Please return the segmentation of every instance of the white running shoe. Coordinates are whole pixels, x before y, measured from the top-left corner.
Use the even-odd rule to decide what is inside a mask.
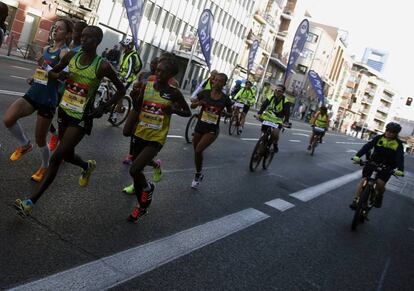
[[[204,177],[205,176],[201,175],[197,178],[195,176],[192,182],[191,187],[191,188],[196,189],[198,188],[201,181],[202,181]]]

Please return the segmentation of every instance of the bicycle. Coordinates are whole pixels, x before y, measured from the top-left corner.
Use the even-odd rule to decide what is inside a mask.
[[[230,119],[229,126],[229,135],[233,135],[235,133],[238,135],[240,135],[240,126],[241,116],[243,109],[245,105],[243,103],[235,102],[233,105],[233,111],[232,115]]]
[[[358,164],[361,166],[369,165],[374,166],[374,170],[371,175],[371,176],[367,178],[363,185],[362,191],[360,196],[358,200],[357,200],[355,212],[353,217],[351,226],[351,230],[354,231],[359,223],[364,223],[365,221],[369,221],[368,216],[369,211],[373,208],[378,195],[375,189],[376,180],[378,179],[378,173],[389,168],[381,164],[378,164],[372,161],[362,161]],[[395,176],[393,171],[391,171],[392,175]]]
[[[254,172],[260,164],[262,162],[262,167],[265,171],[269,167],[273,159],[274,155],[274,145],[271,141],[271,134],[273,129],[279,127],[279,124],[271,122],[266,120],[262,120],[262,125],[266,125],[267,127],[266,131],[262,133],[258,141],[255,146],[252,154],[250,160],[249,167],[251,172]],[[288,128],[291,126],[288,124],[284,124],[282,128]],[[262,160],[263,158],[263,163]]]
[[[187,143],[192,143],[192,139],[194,134],[194,130],[199,118],[199,113],[194,113],[189,119],[186,126],[185,134],[185,138]]]
[[[315,126],[313,126],[313,139],[311,143],[311,147],[310,154],[312,157],[314,153],[316,148],[320,142],[322,136],[326,129]]]
[[[107,109],[105,109],[104,114],[109,114],[108,122],[114,126],[118,126],[125,122],[132,107],[132,100],[130,96],[127,95],[122,97],[120,101]],[[94,109],[98,108],[101,103],[105,103],[109,101],[111,97],[115,94],[116,89],[114,85],[108,79],[104,79],[101,83],[97,91],[94,103],[93,105]],[[116,118],[113,117],[116,116]]]

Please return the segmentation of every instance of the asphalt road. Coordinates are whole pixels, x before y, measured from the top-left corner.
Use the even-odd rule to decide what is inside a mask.
[[[135,198],[121,193],[121,189],[131,181],[127,167],[121,162],[129,147],[129,140],[122,136],[122,129],[110,126],[104,117],[96,121],[91,135],[83,140],[77,150],[83,158],[97,160],[97,167],[87,188],[78,187],[79,168],[63,163],[55,181],[35,207],[32,217],[24,219],[16,215],[11,205],[15,199],[27,196],[35,185],[29,178],[41,163],[36,149],[17,162],[10,162],[9,157],[17,144],[4,126],[0,128],[0,290],[15,287],[19,290],[99,290],[103,289],[124,290],[414,290],[414,162],[412,157],[406,157],[407,178],[390,181],[382,209],[373,209],[370,219],[355,232],[349,231],[353,212],[348,207],[354,193],[358,167],[350,163],[350,158],[364,141],[340,134],[329,133],[312,158],[305,150],[310,129],[307,124],[294,120],[292,128],[282,134],[278,153],[269,169],[251,173],[248,168],[249,158],[259,134],[259,124],[250,116],[241,138],[229,136],[224,125],[218,140],[205,152],[204,179],[198,191],[190,188],[194,172],[193,149],[183,138],[186,119],[174,116],[168,140],[159,155],[163,162],[163,180],[157,184],[149,214],[139,224],[128,224],[126,219],[136,202]],[[0,116],[17,97],[28,88],[23,80],[31,74],[32,65],[0,59]],[[22,124],[33,140],[35,115],[22,120]],[[151,168],[146,171],[151,178]]]

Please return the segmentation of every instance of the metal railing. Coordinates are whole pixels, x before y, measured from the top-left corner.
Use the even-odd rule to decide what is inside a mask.
[[[16,39],[13,35],[9,35],[6,40],[4,44],[3,42],[2,50],[6,50],[6,55],[9,56],[13,56],[31,60],[36,60],[36,58],[37,54],[41,51],[42,47],[37,44],[33,43],[29,43],[19,42]]]

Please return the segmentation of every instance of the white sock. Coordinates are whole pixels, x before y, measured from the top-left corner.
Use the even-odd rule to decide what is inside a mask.
[[[41,155],[42,163],[41,167],[44,168],[48,168],[49,166],[49,162],[50,152],[48,146],[42,146],[44,147],[39,147],[39,150]]]
[[[30,140],[29,140],[24,132],[24,131],[19,122],[17,121],[14,125],[9,128],[8,128],[11,133],[21,144],[21,145],[25,146],[29,144]]]

